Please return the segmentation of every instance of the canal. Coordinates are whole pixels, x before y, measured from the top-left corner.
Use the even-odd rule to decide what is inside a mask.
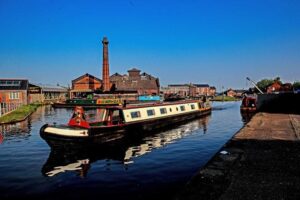
[[[194,120],[171,129],[158,132],[131,140],[121,141],[117,143],[92,149],[88,148],[62,151],[50,148],[46,142],[39,136],[39,128],[46,123],[67,123],[72,113],[72,109],[55,109],[49,106],[40,107],[27,121],[13,125],[0,126],[0,199],[40,198],[45,199],[78,199],[95,197],[102,199],[171,199],[184,185],[244,124],[239,111],[240,102],[234,102],[222,103],[214,102],[212,114],[202,118]],[[87,115],[91,118],[95,117],[95,110],[89,110]]]

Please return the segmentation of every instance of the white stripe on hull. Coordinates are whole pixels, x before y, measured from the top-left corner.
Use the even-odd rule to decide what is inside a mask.
[[[75,129],[59,127],[46,127],[44,131],[44,132],[49,133],[50,133],[63,136],[82,137],[88,137],[88,130],[86,129]]]

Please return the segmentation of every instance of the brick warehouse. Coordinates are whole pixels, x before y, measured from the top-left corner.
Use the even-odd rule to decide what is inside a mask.
[[[214,86],[210,86],[207,84],[195,84],[189,83],[191,84],[171,84],[166,87],[162,88],[162,92],[163,92],[165,96],[173,95],[175,94],[181,97],[190,97],[209,96],[215,96],[216,92],[216,88]]]
[[[128,70],[128,76],[127,74],[121,75],[117,73],[113,74],[110,78],[112,84],[116,87],[116,91],[123,91],[130,90],[135,91],[140,95],[159,95],[160,84],[159,83],[159,79],[152,76],[152,75],[148,74],[145,72],[141,74],[141,71],[135,68]]]
[[[28,102],[28,80],[24,79],[0,79],[0,103],[8,103],[27,104]]]
[[[83,75],[73,80],[72,79],[72,84],[71,97],[79,96],[84,93],[85,94],[93,93],[95,91],[101,88],[102,84],[102,80],[101,80],[94,76],[87,73]]]

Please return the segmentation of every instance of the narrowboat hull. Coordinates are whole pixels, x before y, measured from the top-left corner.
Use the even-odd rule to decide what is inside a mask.
[[[40,128],[40,133],[41,137],[52,147],[76,144],[80,144],[84,145],[89,144],[100,144],[112,142],[123,138],[133,136],[147,134],[152,131],[157,130],[164,128],[171,128],[180,123],[181,123],[210,114],[211,112],[211,107],[209,109],[182,114],[174,116],[156,119],[150,119],[142,121],[127,123],[119,125],[105,126],[98,126],[87,128],[79,128],[68,126],[56,126],[47,124]],[[60,133],[61,130],[74,131],[79,133],[79,135],[74,133],[72,134],[64,134]],[[86,134],[80,134],[80,132],[86,132]]]

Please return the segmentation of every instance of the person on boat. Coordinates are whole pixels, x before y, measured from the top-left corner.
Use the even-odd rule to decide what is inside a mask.
[[[79,106],[76,106],[74,110],[74,113],[68,124],[69,125],[75,126],[79,126],[88,128],[89,127],[89,123],[86,120],[86,118],[84,112],[83,107]]]

